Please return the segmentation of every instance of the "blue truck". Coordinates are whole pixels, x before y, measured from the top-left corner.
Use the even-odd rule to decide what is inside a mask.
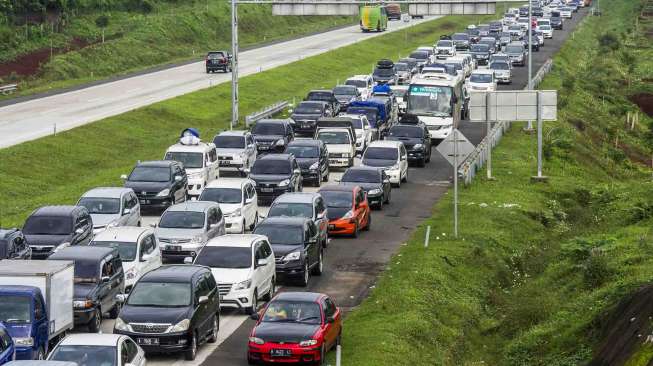
[[[33,360],[44,359],[52,345],[74,327],[73,302],[73,289],[74,263],[70,261],[46,261],[2,260],[0,264],[0,320],[4,325],[12,338],[15,346],[17,360]]]

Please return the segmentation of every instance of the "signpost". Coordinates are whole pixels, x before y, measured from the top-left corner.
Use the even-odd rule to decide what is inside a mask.
[[[239,117],[238,111],[239,107],[238,82],[238,62],[239,58],[238,41],[238,29],[237,0],[231,0],[231,17],[232,39],[232,111],[232,120],[230,126],[232,131],[235,124],[237,126]]]

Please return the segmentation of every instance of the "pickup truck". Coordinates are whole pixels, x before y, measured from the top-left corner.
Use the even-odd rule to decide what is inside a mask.
[[[329,166],[334,167],[349,167],[353,166],[354,160],[356,153],[356,135],[352,120],[346,117],[338,118],[325,118],[318,120],[318,123],[314,138],[324,142],[329,153]]]
[[[74,263],[70,261],[56,261],[48,260],[42,261],[4,260],[0,263],[0,319],[5,325],[14,341],[16,349],[16,359],[26,360],[33,359],[44,359],[49,349],[74,326],[73,305],[73,289]]]

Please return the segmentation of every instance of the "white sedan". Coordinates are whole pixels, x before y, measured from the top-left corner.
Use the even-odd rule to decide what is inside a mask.
[[[132,340],[128,336],[112,334],[80,333],[70,335],[61,341],[52,351],[48,357],[48,360],[55,361],[67,361],[76,363],[79,366],[146,366],[147,363],[144,351]]]

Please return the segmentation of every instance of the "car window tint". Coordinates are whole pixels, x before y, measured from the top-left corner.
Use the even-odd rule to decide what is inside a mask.
[[[121,358],[122,360],[123,366],[127,363],[131,363],[134,359],[136,356],[138,352],[136,344],[128,338],[123,342],[123,346]]]
[[[266,241],[263,242],[263,247],[265,252],[266,258],[272,255],[273,253],[271,248],[268,242]]]

